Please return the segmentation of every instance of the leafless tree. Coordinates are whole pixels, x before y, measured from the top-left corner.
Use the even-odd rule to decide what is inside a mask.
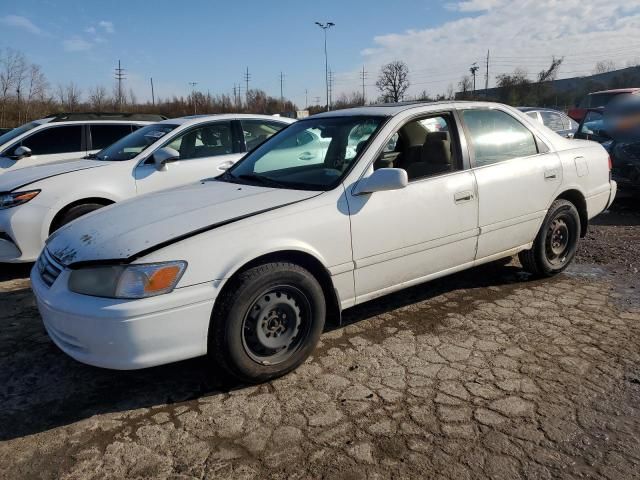
[[[537,78],[539,84],[548,81],[556,80],[559,69],[563,62],[564,58],[556,58],[555,55],[552,59],[551,65],[546,69],[539,72]]]
[[[59,102],[65,110],[69,112],[73,112],[77,108],[80,103],[81,93],[81,89],[77,85],[70,81],[67,85],[58,84],[56,92]]]
[[[387,102],[399,102],[404,96],[410,85],[408,78],[409,70],[405,62],[401,61],[394,61],[383,66],[376,82],[376,86],[380,90],[383,100]]]
[[[34,107],[45,102],[48,86],[47,80],[39,65],[31,64],[28,69],[25,88],[25,103],[24,122],[28,119],[32,113]],[[19,117],[19,124],[24,120]]]
[[[22,53],[11,49],[0,51],[0,126],[5,126],[5,115],[8,101],[13,94],[18,92],[24,77],[26,66],[26,59]]]
[[[600,74],[610,72],[616,70],[617,68],[616,62],[612,60],[603,60],[597,62],[592,73],[596,74]]]
[[[446,99],[452,100],[455,99],[454,89],[453,84],[450,83],[447,88],[446,94],[445,95]]]
[[[88,98],[90,103],[91,107],[97,111],[103,111],[108,104],[109,100],[107,90],[104,86],[98,85],[91,89],[90,89]]]
[[[468,75],[464,75],[460,80],[458,83],[458,87],[460,92],[461,92],[463,98],[467,98],[472,90],[473,86],[473,82],[472,78]]]

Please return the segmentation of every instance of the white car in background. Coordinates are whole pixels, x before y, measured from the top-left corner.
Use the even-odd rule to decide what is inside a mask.
[[[238,379],[256,383],[295,369],[311,354],[328,318],[339,319],[342,310],[402,288],[518,253],[524,267],[536,275],[552,275],[564,270],[572,260],[590,219],[611,205],[616,192],[607,152],[598,143],[567,140],[511,107],[474,101],[368,107],[324,113],[298,121],[254,150],[218,178],[149,195],[108,207],[54,232],[31,273],[32,286],[46,328],[52,340],[67,354],[87,364],[119,369],[142,368],[207,354]],[[321,162],[304,163],[290,147],[303,132],[318,132],[328,143]],[[346,147],[357,142],[355,157]],[[428,127],[435,123],[441,126],[436,132]]]
[[[96,153],[139,128],[166,118],[160,115],[148,114],[102,113],[64,113],[33,121],[11,130],[0,136],[0,175],[23,168],[80,158]]]
[[[142,194],[178,186],[218,175],[247,153],[247,138],[264,137],[262,141],[293,122],[291,119],[257,115],[207,115],[172,119],[145,126],[132,133],[87,159],[21,169],[0,176],[0,262],[30,262],[36,259],[50,233],[69,222],[96,209]]]

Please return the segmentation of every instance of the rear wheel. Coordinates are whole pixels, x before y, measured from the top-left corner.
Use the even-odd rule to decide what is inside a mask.
[[[105,206],[101,204],[95,203],[89,203],[85,204],[77,205],[68,210],[53,222],[50,233],[52,233],[60,228],[65,225],[76,219],[89,213]]]
[[[551,206],[531,249],[519,253],[519,259],[525,269],[531,273],[540,276],[552,276],[566,269],[575,256],[580,235],[580,219],[577,209],[571,202],[563,199],[554,201]]]
[[[218,300],[218,307],[214,309],[209,332],[209,354],[216,363],[223,367],[225,371],[241,381],[253,383],[265,381],[285,374],[299,366],[310,355],[318,341],[325,323],[326,307],[322,287],[311,273],[298,265],[284,262],[261,265],[247,270],[231,281]]]

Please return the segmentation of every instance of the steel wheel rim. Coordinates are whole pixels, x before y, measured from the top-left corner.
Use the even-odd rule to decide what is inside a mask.
[[[562,265],[566,262],[568,253],[571,247],[571,243],[573,235],[564,215],[560,215],[553,219],[547,231],[545,246],[545,250],[547,259],[551,265],[556,266]]]
[[[265,290],[255,297],[244,317],[242,327],[242,343],[245,351],[252,360],[263,365],[274,365],[287,361],[303,346],[308,335],[311,316],[311,305],[306,295],[298,288],[288,285],[279,285]]]

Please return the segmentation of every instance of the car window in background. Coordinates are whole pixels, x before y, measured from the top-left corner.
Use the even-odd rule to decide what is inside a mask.
[[[543,122],[543,124],[552,130],[557,132],[565,129],[565,125],[561,114],[555,112],[545,111],[544,110],[540,112]]]
[[[519,157],[534,155],[538,153],[536,142],[532,132],[514,118],[502,111],[490,109],[462,110],[463,119],[470,134],[470,139],[474,149],[476,166],[483,166]]]
[[[42,124],[35,122],[31,122],[16,128],[11,129],[2,135],[0,135],[0,145],[4,144],[10,141],[28,131],[33,129]]]
[[[266,140],[286,126],[288,124],[277,122],[258,120],[243,120],[241,121],[247,152],[252,150],[261,143]]]
[[[163,124],[149,125],[141,128],[121,139],[99,152],[96,156],[97,159],[111,161],[122,161],[132,159],[158,140],[179,126],[172,124]]]
[[[21,141],[21,145],[30,148],[33,155],[59,154],[63,153],[78,152],[82,151],[81,146],[82,126],[77,125],[67,126],[52,127],[41,130],[26,138]]]
[[[173,139],[169,143],[164,145],[179,151],[179,160],[209,157],[229,154],[233,153],[231,126],[231,122],[217,122],[212,124],[207,124],[187,131]]]
[[[604,116],[602,112],[594,111],[588,111],[585,116],[580,128],[579,133],[586,136],[591,135],[595,135],[601,137],[609,137],[604,130]]]
[[[526,115],[535,120],[539,122],[540,121],[538,115],[536,111],[528,111],[530,112],[526,112]]]
[[[94,150],[103,149],[132,132],[132,126],[124,124],[120,125],[115,125],[96,124],[94,125],[90,125],[90,131],[92,143],[91,144],[91,149]]]

